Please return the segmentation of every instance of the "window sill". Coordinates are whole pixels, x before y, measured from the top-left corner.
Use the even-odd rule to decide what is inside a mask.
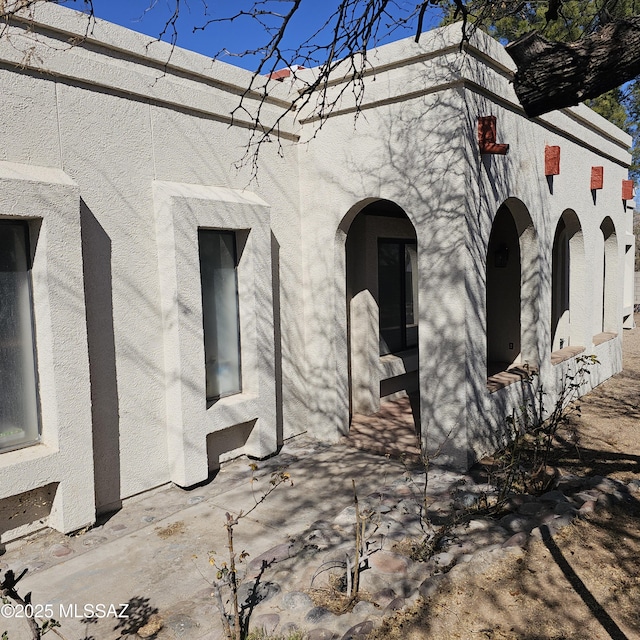
[[[581,346],[571,346],[551,352],[551,358],[551,364],[555,365],[559,364],[576,356],[585,351],[585,347]]]
[[[615,332],[604,332],[594,335],[592,339],[594,346],[597,346],[606,342],[612,340],[616,338],[618,334]]]
[[[4,468],[33,460],[45,458],[58,453],[58,449],[53,448],[41,442],[35,442],[37,443],[27,444],[18,448],[0,452],[0,468]]]
[[[498,372],[492,375],[487,378],[487,388],[491,394],[501,389],[516,383],[527,379],[533,374],[538,372],[537,366],[520,364],[509,365],[507,369]]]
[[[259,398],[258,394],[250,392],[240,392],[223,396],[216,400],[207,400],[206,406],[207,410],[217,407],[223,407],[234,406],[245,402],[254,401]]]

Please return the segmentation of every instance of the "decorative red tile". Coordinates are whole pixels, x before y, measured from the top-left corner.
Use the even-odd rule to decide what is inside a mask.
[[[496,143],[496,117],[492,115],[490,116],[481,116],[478,120],[478,142],[481,154],[493,154],[504,155],[508,152],[509,144],[500,144]]]
[[[545,176],[560,175],[560,146],[551,146],[547,145],[545,148]]]
[[[603,166],[595,166],[591,168],[591,179],[590,186],[591,190],[597,190],[603,188]]]

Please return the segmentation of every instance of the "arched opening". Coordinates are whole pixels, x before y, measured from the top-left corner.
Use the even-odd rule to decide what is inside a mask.
[[[412,401],[413,415],[417,415],[418,365],[418,297],[417,240],[415,228],[405,212],[396,204],[387,200],[375,200],[365,205],[354,217],[348,229],[346,241],[346,299],[349,363],[350,415],[372,415],[380,410],[381,400],[405,398]]]
[[[487,371],[490,389],[495,390],[521,378],[528,371],[538,366],[537,329],[539,320],[538,306],[539,286],[538,245],[537,238],[530,215],[522,203],[515,199],[509,199],[498,209],[492,227],[487,249],[486,272],[486,315]],[[514,376],[502,376],[503,372],[512,372]]]
[[[610,217],[606,217],[600,226],[604,241],[603,258],[602,297],[602,316],[601,329],[603,333],[616,333],[618,329],[617,304],[618,254],[618,250],[617,239],[614,224]]]
[[[571,354],[577,349],[581,352],[584,348],[584,246],[581,225],[575,212],[567,209],[562,215],[556,227],[552,252],[552,289],[551,312],[551,333],[552,353],[572,347]]]

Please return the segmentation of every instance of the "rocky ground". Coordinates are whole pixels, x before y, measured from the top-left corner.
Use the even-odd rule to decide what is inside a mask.
[[[581,400],[581,412],[558,432],[544,479],[548,485],[544,492],[512,495],[498,511],[486,511],[499,494],[496,479],[499,457],[463,475],[431,467],[426,492],[424,471],[346,442],[329,446],[302,436],[288,441],[278,455],[262,463],[255,475],[244,457],[226,464],[213,481],[189,492],[169,485],[140,497],[88,530],[70,537],[48,530],[9,545],[0,560],[0,571],[29,572],[19,586],[33,594],[33,602],[61,607],[84,602],[126,602],[135,613],[123,626],[122,620],[63,618],[61,631],[67,640],[110,640],[141,636],[158,640],[224,640],[223,626],[212,597],[215,571],[208,561],[212,549],[217,551],[215,563],[223,564],[228,541],[224,527],[225,513],[252,509],[258,492],[269,486],[270,475],[285,466],[295,484],[279,489],[236,527],[236,549],[250,554],[243,562],[239,602],[250,629],[282,638],[297,628],[310,640],[452,639],[535,640],[630,640],[640,635],[640,329],[624,333],[625,370]],[[353,481],[365,523],[366,558],[360,578],[359,598],[351,602],[344,594],[345,566],[355,561]],[[0,625],[12,640],[24,639],[24,621],[5,616]]]
[[[561,517],[551,520],[551,527],[574,515],[571,523],[551,537],[543,526],[533,530],[533,535],[516,534],[510,542],[518,542],[519,551],[505,555],[500,552],[488,551],[502,557],[491,563],[459,564],[442,578],[438,590],[427,594],[412,606],[386,619],[382,626],[371,635],[370,639],[399,638],[410,640],[435,639],[552,640],[627,640],[640,637],[640,439],[640,329],[624,332],[624,371],[602,385],[581,401],[581,412],[560,432],[553,463],[565,476],[554,492],[530,503],[526,502],[512,515],[500,521],[501,526],[522,527],[533,512],[544,521],[550,509]]]
[[[640,570],[636,565],[640,543],[637,526],[640,481],[636,478],[626,482],[600,476],[565,475],[552,489],[538,497],[530,495],[513,497],[501,518],[474,515],[466,508],[495,487],[468,478],[432,475],[428,492],[437,492],[439,484],[448,491],[429,506],[429,524],[421,523],[415,489],[420,480],[403,478],[360,501],[361,508],[371,514],[367,568],[362,572],[360,600],[349,612],[338,611],[345,601],[334,588],[345,571],[345,558],[354,556],[354,508],[349,506],[330,521],[320,521],[296,540],[273,548],[253,560],[248,568],[257,576],[245,582],[252,590],[250,628],[285,634],[294,629],[306,630],[309,640],[347,640],[365,637],[374,630],[372,638],[570,638],[565,631],[576,625],[579,638],[599,638],[596,628],[584,636],[584,626],[590,614],[603,631],[620,628],[604,609],[616,605],[621,625],[640,631],[638,612],[633,605],[638,596]],[[611,591],[603,600],[589,591],[573,567],[574,556],[606,581]],[[420,543],[426,532],[432,539],[442,530],[435,553],[425,561],[410,558],[426,552]],[[296,590],[288,568],[299,563],[302,556],[307,556],[306,569]],[[260,568],[269,565],[270,581],[259,582]],[[441,529],[441,523],[450,522],[451,514],[458,514],[459,522]],[[636,637],[621,632],[613,638]],[[531,608],[530,598],[540,610]]]
[[[572,410],[568,422],[559,428],[550,457],[545,492],[511,495],[499,512],[482,509],[499,494],[496,478],[497,456],[463,476],[431,470],[427,490],[427,518],[421,517],[420,509],[425,473],[414,467],[360,499],[360,509],[369,514],[367,529],[369,556],[361,576],[360,599],[351,610],[341,610],[349,600],[338,592],[347,561],[353,562],[355,508],[348,507],[330,519],[313,523],[310,529],[290,543],[270,550],[252,562],[254,571],[264,561],[275,569],[274,582],[260,586],[251,616],[251,627],[276,634],[303,629],[311,640],[335,640],[399,638],[418,639],[483,638],[512,640],[608,638],[621,639],[640,637],[640,386],[640,330],[625,332],[625,370],[581,401],[580,411]],[[287,574],[287,566],[307,555],[307,571],[297,586]],[[278,575],[286,587],[280,590]]]

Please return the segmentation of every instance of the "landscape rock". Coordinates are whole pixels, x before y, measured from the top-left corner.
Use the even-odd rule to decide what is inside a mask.
[[[463,528],[470,532],[485,531],[495,527],[495,521],[488,519],[480,519],[476,518],[469,521]],[[459,527],[456,531],[460,529]]]
[[[378,615],[379,611],[373,603],[366,601],[359,601],[354,607],[351,614],[365,618]]]
[[[401,609],[405,607],[406,603],[406,599],[403,597],[396,597],[387,604],[384,610],[385,613],[393,612]]]
[[[524,531],[521,531],[516,533],[507,540],[503,545],[503,547],[510,547],[515,546],[522,547],[526,547],[529,539],[529,534]]]
[[[611,495],[603,492],[598,497],[596,501],[598,507],[605,509],[610,509],[613,505],[614,501]]]
[[[259,603],[269,599],[279,594],[281,590],[281,586],[273,582],[260,582],[256,584],[252,582],[246,582],[241,584],[238,590],[238,602],[250,606],[254,606]]]
[[[295,591],[284,594],[282,601],[282,606],[286,609],[292,610],[309,609],[313,607],[313,601],[306,593],[298,591]]]
[[[539,502],[535,502],[527,502],[522,505],[518,508],[518,514],[525,516],[536,516],[548,508],[548,506]]]
[[[571,503],[567,502],[560,502],[555,505],[554,509],[554,513],[559,515],[563,515],[567,514],[573,516],[577,514],[578,510]]]
[[[544,502],[567,502],[567,497],[561,491],[557,490],[552,490],[540,496],[540,500]]]
[[[366,620],[352,627],[343,635],[341,640],[364,640],[373,630],[375,625],[372,621]]]
[[[432,560],[439,569],[446,568],[450,566],[455,561],[455,557],[452,553],[448,552],[442,552],[437,554],[432,557]]]
[[[397,598],[397,593],[391,588],[384,588],[374,593],[372,597],[374,602],[378,604],[379,606],[384,608],[392,601]]]
[[[438,574],[427,578],[421,583],[418,590],[420,595],[424,598],[427,598],[434,594],[442,585],[445,580],[448,580],[447,574]]]
[[[583,503],[578,512],[580,516],[587,516],[595,513],[597,504],[595,500],[590,500]]]
[[[573,497],[582,501],[583,503],[589,501],[596,501],[599,494],[598,490],[590,489],[588,490],[583,490],[575,494]]]
[[[510,514],[500,519],[500,525],[509,531],[516,532],[531,530],[531,522],[529,518],[518,514]]]
[[[316,628],[307,632],[307,640],[333,640],[338,637],[333,631],[323,628]]]
[[[296,545],[291,541],[286,543],[280,544],[268,550],[251,560],[248,566],[248,570],[252,572],[257,570],[261,570],[265,567],[271,566],[274,563],[280,562],[295,555],[296,549]]]
[[[378,572],[386,574],[402,574],[406,573],[409,565],[409,560],[402,555],[386,551],[380,551],[373,554],[369,559],[369,564],[372,569]]]
[[[356,511],[354,506],[348,506],[341,511],[334,519],[334,524],[338,526],[343,527],[355,526],[356,520]]]
[[[300,629],[299,625],[294,622],[288,622],[283,624],[280,628],[280,632],[285,638],[299,631]]]
[[[458,508],[462,508],[469,509],[473,507],[477,504],[479,497],[476,493],[470,492],[460,492],[456,494],[454,501],[454,505]]]
[[[250,627],[254,630],[261,630],[266,635],[272,635],[276,630],[280,621],[280,616],[274,612],[269,614],[264,614],[250,617]]]
[[[50,551],[51,556],[58,558],[66,557],[67,556],[74,552],[69,546],[61,544],[57,544],[53,545]]]
[[[171,616],[166,619],[165,624],[166,627],[171,630],[176,638],[188,638],[193,637],[193,632],[200,626],[191,618],[184,614],[179,613]]]
[[[315,624],[321,622],[326,622],[331,620],[337,617],[337,616],[327,609],[323,607],[317,606],[309,610],[305,616],[305,621],[308,623]]]

